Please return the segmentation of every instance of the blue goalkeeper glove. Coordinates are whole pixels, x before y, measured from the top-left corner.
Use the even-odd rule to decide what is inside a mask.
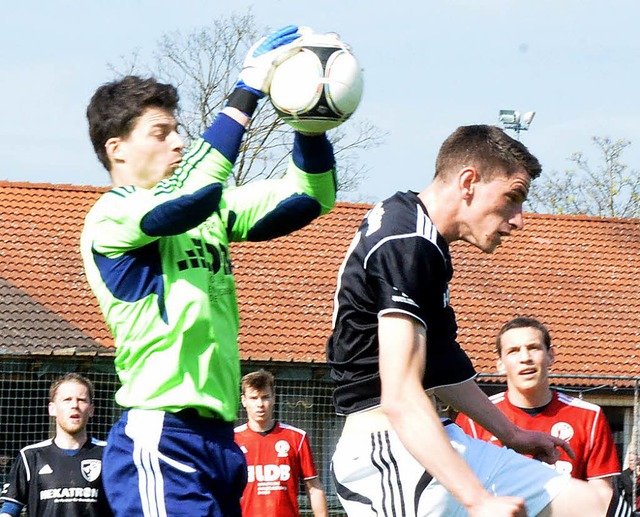
[[[242,70],[236,87],[249,91],[261,98],[269,94],[272,76],[275,69],[278,65],[299,51],[301,44],[298,40],[308,28],[300,28],[294,25],[289,25],[272,33],[260,40],[251,47],[244,61]]]

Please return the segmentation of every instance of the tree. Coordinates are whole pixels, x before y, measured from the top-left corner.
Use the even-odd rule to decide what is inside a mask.
[[[266,30],[256,30],[253,16],[250,12],[242,16],[233,15],[214,21],[212,25],[195,30],[185,36],[178,32],[165,34],[158,43],[152,66],[144,68],[138,65],[139,56],[135,53],[125,63],[126,72],[111,66],[119,75],[131,74],[152,75],[177,86],[181,97],[178,119],[184,132],[187,143],[191,142],[209,126],[215,115],[224,105],[226,99],[233,89],[244,58],[249,48]],[[278,177],[283,174],[290,152],[293,133],[290,127],[279,119],[269,102],[262,101],[259,105],[246,132],[231,179],[235,185],[241,185],[258,178]],[[359,158],[364,151],[381,144],[384,135],[378,128],[365,120],[356,125],[354,119],[330,132],[329,137],[333,144],[339,169],[338,180],[338,193],[355,192],[360,182],[366,175],[368,169]]]
[[[553,173],[548,177],[543,176],[535,182],[530,197],[529,206],[534,212],[550,213],[583,214],[605,217],[640,218],[640,174],[621,161],[624,150],[631,145],[631,141],[621,140],[612,141],[609,137],[595,137],[592,140],[597,147],[602,161],[593,169],[583,153],[575,152],[569,159],[576,167],[561,173]]]

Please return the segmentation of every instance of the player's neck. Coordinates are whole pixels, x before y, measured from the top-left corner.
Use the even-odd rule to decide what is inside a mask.
[[[507,393],[508,398],[511,404],[520,408],[536,408],[544,406],[550,403],[553,397],[552,391],[547,387],[536,390],[522,391],[510,388]]]
[[[73,450],[82,448],[88,439],[86,430],[75,434],[70,434],[59,429],[54,439],[55,444],[62,449],[69,450]]]
[[[427,210],[430,219],[435,226],[439,234],[444,238],[447,243],[453,242],[459,238],[459,232],[457,220],[457,215],[454,209],[455,205],[454,200],[449,189],[439,181],[435,181],[430,185],[417,195]]]
[[[255,432],[261,433],[269,431],[275,426],[275,419],[268,419],[270,420],[261,421],[249,420],[248,423],[249,428]]]

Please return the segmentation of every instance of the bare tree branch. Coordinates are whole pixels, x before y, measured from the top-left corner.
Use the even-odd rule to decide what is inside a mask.
[[[537,180],[534,184],[528,206],[534,211],[541,212],[577,214],[583,214],[607,217],[635,218],[640,217],[640,174],[621,161],[622,155],[631,142],[626,140],[613,140],[608,137],[595,136],[592,140],[598,149],[601,162],[594,168],[582,152],[576,152],[569,159],[576,167],[561,173],[552,173]]]

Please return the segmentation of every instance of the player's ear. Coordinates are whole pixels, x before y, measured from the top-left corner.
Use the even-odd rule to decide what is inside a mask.
[[[54,417],[54,419],[57,415],[56,414],[56,408],[54,403],[53,402],[49,402],[48,407],[48,412],[49,416]]]
[[[243,394],[241,394],[241,403],[244,408],[246,408],[246,402],[245,395]]]
[[[555,351],[553,346],[552,346],[548,349],[549,365],[549,366],[553,365],[555,361]]]
[[[505,368],[504,364],[501,359],[498,359],[496,363],[496,368],[499,374],[505,374]]]
[[[123,140],[119,137],[111,137],[106,141],[105,146],[105,150],[108,157],[111,162],[114,162],[123,158],[122,151],[122,146]]]
[[[458,187],[463,199],[471,199],[475,191],[475,187],[480,178],[477,169],[474,167],[466,167],[459,170],[457,174]]]
[[[92,402],[89,406],[88,413],[89,413],[89,417],[93,417],[95,409],[95,407],[93,403]]]

